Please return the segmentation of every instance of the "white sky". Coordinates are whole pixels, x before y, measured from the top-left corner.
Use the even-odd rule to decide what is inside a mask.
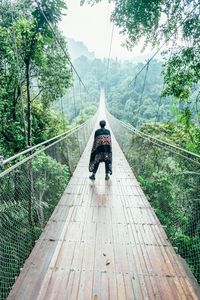
[[[87,46],[89,50],[95,52],[95,56],[99,58],[108,57],[109,55],[110,42],[111,40],[112,25],[109,20],[111,11],[113,6],[109,5],[107,0],[103,0],[101,4],[97,4],[92,7],[86,4],[84,6],[80,6],[80,0],[65,0],[68,6],[67,15],[63,17],[62,21],[60,24],[60,28],[65,36],[76,40],[81,41]],[[111,57],[115,58],[116,57],[123,59],[132,59],[136,56],[140,55],[142,47],[136,46],[130,53],[123,47],[121,45],[125,38],[120,35],[118,30],[115,26],[114,31],[111,54]],[[150,49],[145,51],[143,54],[148,53]]]

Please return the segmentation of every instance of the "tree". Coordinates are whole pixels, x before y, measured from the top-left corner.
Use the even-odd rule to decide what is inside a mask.
[[[38,99],[42,104],[43,108],[46,112],[55,100],[62,97],[71,83],[71,72],[69,69],[69,60],[57,44],[55,40],[54,36],[47,23],[45,17],[53,24],[55,33],[65,49],[66,43],[56,26],[61,17],[61,11],[65,6],[64,2],[59,0],[49,1],[46,0],[39,3],[40,6],[36,6],[34,1],[30,0],[19,0],[12,3],[12,7],[9,1],[4,0],[1,8],[2,16],[0,24],[0,51],[1,55],[0,60],[1,77],[0,90],[0,115],[2,120],[1,125],[1,136],[0,141],[5,145],[7,142],[6,152],[11,154],[13,150],[17,152],[26,146],[31,146],[33,141],[32,134],[33,130],[33,124],[37,124],[37,120],[33,120],[37,115],[32,113],[34,102]],[[5,10],[5,19],[3,13]]]

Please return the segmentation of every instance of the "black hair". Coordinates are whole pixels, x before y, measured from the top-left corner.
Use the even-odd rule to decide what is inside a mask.
[[[100,127],[103,128],[105,127],[106,123],[106,121],[105,120],[101,120],[99,123]]]

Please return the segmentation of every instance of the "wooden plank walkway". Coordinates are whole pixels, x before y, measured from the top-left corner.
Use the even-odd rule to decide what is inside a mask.
[[[71,180],[44,231],[26,262],[8,298],[19,300],[39,299],[56,300],[106,300],[111,299],[116,300],[164,299],[168,300],[175,299],[200,299],[199,288],[191,274],[181,259],[176,254],[169,242],[163,229],[132,172],[129,165],[113,136],[113,176],[109,182],[104,181],[104,166],[101,165],[94,184],[88,178],[88,164],[93,134],[71,179]]]

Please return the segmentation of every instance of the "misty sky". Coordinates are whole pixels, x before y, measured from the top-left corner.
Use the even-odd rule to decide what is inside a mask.
[[[89,50],[95,52],[95,56],[101,58],[109,56],[110,41],[111,39],[112,25],[109,20],[111,11],[113,6],[112,6],[106,2],[109,2],[105,0],[101,2],[103,3],[97,4],[92,7],[88,5],[80,6],[80,0],[65,0],[68,6],[67,15],[63,17],[60,27],[64,35],[68,37],[72,38],[78,41],[82,41],[87,46]],[[121,45],[125,38],[120,35],[116,27],[114,29],[113,41],[112,46],[111,57],[115,58],[116,57],[127,59],[132,59],[136,56],[140,55],[140,53],[142,46],[135,47],[133,51],[129,52],[123,47]],[[147,53],[151,50],[145,50],[144,54]]]

